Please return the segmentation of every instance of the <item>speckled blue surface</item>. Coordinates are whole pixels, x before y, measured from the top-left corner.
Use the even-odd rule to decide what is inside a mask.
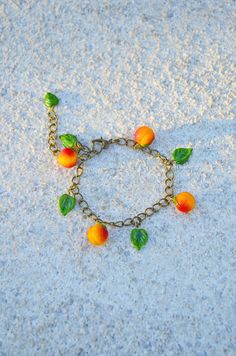
[[[0,3],[1,54],[0,69],[1,80],[0,103],[1,120],[0,191],[0,355],[80,355],[103,356],[164,355],[209,356],[236,355],[236,299],[235,186],[235,34],[235,1],[143,1],[75,1],[31,1],[9,0]],[[185,165],[176,167],[175,193],[185,190],[194,193],[197,202],[196,209],[189,215],[180,215],[172,205],[142,223],[150,237],[147,245],[139,252],[131,247],[129,237],[131,228],[109,229],[109,242],[105,247],[95,248],[86,241],[86,230],[92,224],[81,212],[78,207],[65,218],[58,213],[57,197],[67,191],[74,171],[60,169],[47,147],[47,115],[41,99],[46,91],[55,92],[61,100],[57,110],[59,117],[59,134],[69,132],[78,135],[83,143],[89,145],[92,138],[123,136],[132,138],[136,127],[145,124],[155,129],[156,137],[153,146],[169,157],[174,147],[193,147],[192,158]],[[131,216],[144,210],[163,195],[163,167],[152,158],[125,148],[114,146],[89,162],[81,180],[81,190],[92,208],[104,218],[117,220]]]

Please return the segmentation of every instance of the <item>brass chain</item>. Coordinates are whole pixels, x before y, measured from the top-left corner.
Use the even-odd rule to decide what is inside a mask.
[[[91,150],[88,146],[83,145],[79,140],[77,144],[77,148],[79,155],[79,162],[76,168],[76,172],[72,179],[72,182],[68,190],[68,194],[77,198],[78,204],[85,215],[95,221],[105,225],[109,225],[115,227],[133,226],[138,227],[147,218],[158,212],[162,208],[167,207],[174,198],[174,180],[173,161],[162,155],[159,151],[148,146],[144,147],[136,143],[134,140],[120,137],[118,137],[107,140],[101,138],[92,140]],[[79,188],[80,180],[84,170],[84,164],[85,162],[101,153],[104,149],[108,148],[110,144],[115,144],[129,147],[133,149],[142,151],[161,161],[165,168],[165,196],[156,202],[150,207],[147,208],[142,212],[132,217],[116,221],[107,221],[102,219],[94,212],[91,209],[81,193]],[[50,149],[54,155],[57,155],[60,151],[57,144],[57,139],[58,119],[53,107],[48,109],[49,129],[48,144]]]
[[[49,108],[48,109],[48,115],[49,125],[48,144],[49,148],[51,152],[55,155],[57,155],[60,151],[57,144],[57,135],[58,123],[58,119],[55,111],[53,107]]]
[[[119,137],[108,140],[102,138],[94,140],[92,140],[92,148],[90,151],[81,149],[80,152],[83,151],[79,156],[80,161],[76,169],[76,173],[72,179],[72,184],[67,192],[77,198],[80,208],[85,215],[97,222],[115,227],[120,227],[133,225],[137,227],[141,225],[141,224],[146,218],[151,216],[162,208],[168,206],[173,199],[174,195],[173,189],[174,183],[173,161],[168,159],[158,151],[149,147],[143,147],[137,144],[134,140]],[[150,207],[146,208],[145,211],[138,214],[133,217],[117,221],[106,221],[96,215],[91,209],[81,193],[79,187],[80,179],[83,173],[84,167],[84,162],[94,157],[102,152],[104,148],[107,148],[111,144],[116,144],[125,146],[140,150],[151,155],[161,160],[165,168],[165,191],[166,195]]]

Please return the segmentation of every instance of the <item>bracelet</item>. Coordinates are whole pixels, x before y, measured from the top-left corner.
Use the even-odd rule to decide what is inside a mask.
[[[57,96],[48,92],[44,97],[44,103],[48,110],[49,130],[48,141],[49,149],[57,158],[58,163],[65,168],[71,168],[76,166],[76,170],[69,188],[67,194],[62,194],[58,200],[58,205],[60,213],[65,216],[75,207],[76,201],[85,215],[95,221],[95,224],[88,229],[87,234],[88,241],[93,245],[98,246],[104,245],[108,240],[108,233],[107,226],[118,227],[133,226],[130,235],[131,244],[138,250],[145,246],[149,238],[147,231],[139,226],[147,218],[151,216],[162,208],[169,206],[172,201],[177,210],[183,213],[188,213],[195,207],[195,198],[190,192],[184,192],[174,195],[174,164],[183,164],[188,161],[192,153],[192,148],[177,148],[172,151],[172,159],[169,159],[157,150],[149,146],[155,140],[155,135],[152,129],[146,126],[139,127],[135,132],[134,139],[118,137],[107,140],[103,138],[95,139],[91,141],[91,148],[81,143],[76,136],[68,133],[59,136],[63,147],[59,150],[57,142],[58,118],[54,108],[60,102]],[[117,221],[107,221],[102,219],[94,212],[90,208],[80,191],[79,187],[80,179],[83,173],[85,162],[96,156],[113,144],[116,144],[144,152],[160,160],[164,167],[165,171],[165,196],[136,216]]]

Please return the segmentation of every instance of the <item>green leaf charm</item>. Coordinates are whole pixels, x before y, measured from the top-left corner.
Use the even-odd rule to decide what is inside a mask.
[[[191,148],[177,148],[173,151],[172,156],[174,160],[175,160],[177,164],[182,164],[186,163],[189,159],[191,155],[193,149]]]
[[[73,148],[76,144],[78,140],[77,141],[77,137],[71,134],[64,134],[60,136],[59,137],[61,141],[63,146],[67,148]]]
[[[76,202],[76,199],[73,197],[67,194],[63,194],[59,199],[59,209],[62,214],[62,215],[66,216],[75,206]]]
[[[135,228],[131,230],[131,234],[130,237],[132,245],[138,250],[139,250],[147,243],[148,239],[149,238],[147,233],[145,229],[141,229]]]
[[[49,107],[53,107],[57,105],[58,105],[59,101],[58,97],[55,95],[49,92],[45,94],[44,98],[44,102],[45,106]]]

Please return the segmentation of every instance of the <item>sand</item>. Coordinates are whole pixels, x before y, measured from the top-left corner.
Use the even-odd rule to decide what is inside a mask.
[[[236,144],[235,139],[235,1],[143,1],[94,1],[45,1],[3,0],[0,5],[1,51],[0,73],[1,77],[0,108],[1,115],[0,232],[0,285],[0,355],[110,355],[179,355],[216,356],[236,354],[236,321],[235,167]],[[188,163],[175,167],[175,192],[190,191],[196,198],[196,209],[188,215],[179,214],[172,204],[143,222],[142,227],[148,231],[149,241],[141,251],[136,251],[130,244],[130,227],[109,229],[109,243],[97,249],[88,243],[85,233],[92,222],[82,214],[78,206],[64,218],[58,213],[57,197],[67,192],[74,170],[66,170],[58,166],[47,146],[47,116],[42,97],[47,90],[54,93],[61,99],[57,110],[59,118],[59,134],[70,133],[77,135],[83,144],[90,145],[93,138],[132,137],[136,128],[144,124],[153,128],[157,137],[151,146],[170,158],[175,147],[193,147],[193,153]],[[81,182],[81,190],[90,206],[105,219],[118,220],[140,213],[163,195],[163,166],[153,158],[125,147],[113,146],[87,164]]]

